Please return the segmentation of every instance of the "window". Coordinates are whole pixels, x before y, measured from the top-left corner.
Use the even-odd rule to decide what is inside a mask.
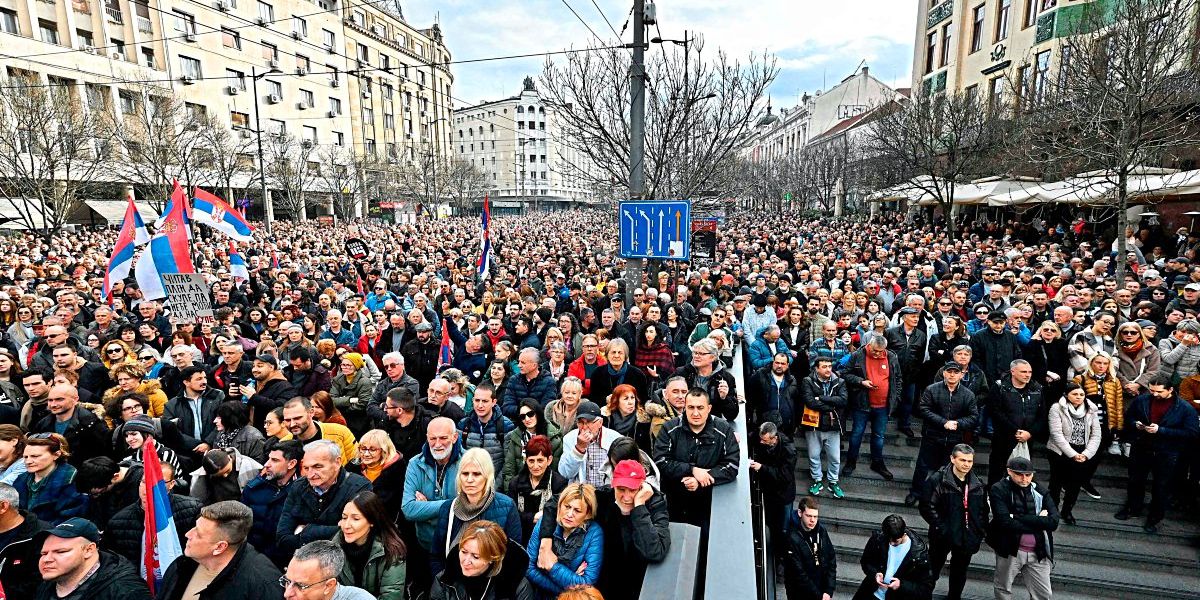
[[[334,48],[336,45],[336,36],[334,32],[324,29],[322,31],[322,37],[324,45],[329,48]]]
[[[315,127],[311,126],[303,126],[303,140],[309,142],[313,144],[317,144],[317,131]]]
[[[266,81],[268,92],[268,94],[274,95],[282,97],[283,93],[282,84],[277,81],[268,80]]]
[[[244,72],[229,69],[225,69],[226,77],[230,84],[230,85],[235,87],[242,91],[247,90],[247,84]]]
[[[311,91],[302,89],[298,91],[300,91],[301,99],[301,103],[305,106],[311,108],[315,107],[315,96]]]
[[[264,41],[261,45],[262,49],[262,58],[269,60],[278,60],[278,51],[277,47]]]
[[[194,35],[196,31],[195,19],[193,15],[188,14],[178,11],[172,11],[173,26],[175,31],[181,33]]]
[[[351,19],[354,24],[361,27],[365,27],[366,20],[364,11],[355,9],[352,13]]]
[[[184,76],[190,77],[193,79],[201,79],[201,65],[198,59],[180,55],[180,60],[181,68]]]
[[[206,117],[206,110],[203,105],[187,102],[189,103],[185,103],[185,107],[188,118],[194,121],[203,121]]]
[[[141,50],[142,56],[142,64],[147,67],[152,68],[157,68],[154,52],[152,48],[143,47]]]
[[[1007,39],[1009,34],[1009,22],[1011,14],[1011,6],[1012,0],[1000,0],[997,10],[997,21],[995,28],[994,43]]]
[[[525,127],[525,122],[523,121],[517,121],[517,129],[522,131]]]
[[[248,113],[232,111],[230,114],[232,128],[244,128],[248,127],[249,119]]]
[[[17,18],[17,14],[15,11],[7,9],[0,9],[0,31],[10,34],[19,35],[20,31]]]
[[[524,112],[524,107],[522,106],[517,106],[516,108],[516,112],[519,114],[523,114]]]
[[[1017,101],[1021,105],[1026,105],[1031,103],[1032,99],[1032,84],[1033,86],[1032,67],[1027,64],[1019,68],[1017,74],[1018,79],[1017,84],[1021,94]]]
[[[223,27],[221,29],[223,46],[227,48],[233,48],[239,50],[242,48],[240,34],[238,31]]]
[[[390,114],[384,114],[384,129],[395,129],[395,120],[394,115]],[[473,145],[472,148],[473,151]]]
[[[363,119],[366,123],[370,124],[374,124],[374,113],[373,108],[367,107],[363,107]]]
[[[39,20],[40,39],[44,42],[52,44],[59,44],[59,37],[56,23],[49,21]]]
[[[1029,28],[1036,24],[1039,3],[1043,0],[1025,0],[1025,11],[1023,24],[1023,28]]]
[[[1004,76],[994,77],[990,82],[989,95],[989,110],[994,113],[1002,109],[1005,102],[1005,89],[1007,84]]]
[[[380,84],[381,92],[384,99],[389,100],[393,99],[393,87],[389,84]]]
[[[932,72],[935,67],[935,59],[937,43],[937,31],[926,34],[927,35],[924,72],[927,74]]]
[[[357,56],[358,60],[369,64],[369,48],[365,44],[357,44]]]
[[[267,22],[273,22],[274,20],[273,6],[260,0],[257,4],[258,10],[258,16],[260,20]]]
[[[94,46],[94,40],[92,32],[84,30],[77,29],[77,38],[79,39],[80,45],[85,47],[90,46]]]
[[[538,125],[539,130],[545,130],[545,122],[539,122]]]
[[[1043,102],[1046,96],[1051,54],[1050,50],[1046,50],[1035,55],[1035,60],[1033,90],[1033,99],[1035,104],[1039,104]]]
[[[132,113],[136,111],[136,96],[131,92],[121,90],[119,93],[119,104],[121,112],[127,114]]]
[[[942,49],[940,59],[940,66],[943,67],[950,63],[952,52],[952,23],[949,23],[942,27]]]
[[[306,20],[300,17],[292,17],[292,29],[293,33],[298,33],[302,37],[306,38],[308,34],[307,24]]]
[[[329,97],[329,110],[336,115],[342,115],[342,103],[339,98]]]
[[[344,134],[341,132],[334,131],[336,132],[332,132],[334,137],[334,144],[337,146],[344,146]]]
[[[267,124],[266,131],[276,135],[283,135],[286,133],[286,129],[284,121],[275,119],[269,119]]]
[[[295,56],[296,60],[296,65],[298,69],[301,69],[305,72],[309,72],[311,69],[311,61],[306,57],[297,53]]]
[[[977,52],[982,48],[984,31],[984,23],[986,12],[986,5],[980,4],[973,9],[973,20],[971,38],[971,52]]]
[[[973,107],[978,101],[978,85],[971,85],[965,89],[964,93],[966,102],[968,107]]]
[[[324,10],[328,11],[332,11],[334,8],[334,2],[331,0],[318,0],[317,5]]]

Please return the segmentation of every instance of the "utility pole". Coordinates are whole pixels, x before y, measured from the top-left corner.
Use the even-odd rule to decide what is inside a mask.
[[[262,141],[263,130],[261,125],[258,89],[257,85],[259,78],[278,70],[272,70],[260,75],[256,73],[256,69],[252,67],[251,73],[254,97],[257,146],[257,150],[260,174],[260,185],[265,216],[265,230],[268,235],[272,235],[272,226],[274,218],[273,211],[273,204],[266,184],[265,175],[266,165],[265,165]]]
[[[630,113],[630,136],[629,159],[630,164],[629,185],[629,200],[644,200],[644,137],[646,72],[645,67],[645,23],[646,0],[634,0],[633,21],[632,63],[629,71],[631,104]],[[627,259],[625,274],[626,283],[625,306],[633,306],[633,290],[641,285],[644,267],[644,259],[636,258]]]

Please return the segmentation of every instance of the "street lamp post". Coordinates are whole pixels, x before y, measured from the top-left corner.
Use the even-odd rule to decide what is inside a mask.
[[[438,150],[441,144],[440,135],[437,135],[438,140],[437,144],[433,144],[430,150],[433,183],[432,186],[434,211],[436,211],[439,203],[439,194],[437,178],[437,162],[440,157]],[[445,117],[439,117],[435,119],[429,119],[427,116],[427,126],[431,135],[435,135],[435,133],[433,125],[439,122],[445,122],[449,125],[449,120]]]
[[[265,216],[265,228],[268,235],[272,235],[273,213],[273,204],[269,195],[265,179],[265,165],[262,141],[262,131],[260,116],[259,95],[257,85],[259,79],[273,73],[280,73],[279,68],[273,68],[261,74],[256,74],[256,68],[252,67],[251,74],[254,98],[258,161],[260,170],[260,184]]]

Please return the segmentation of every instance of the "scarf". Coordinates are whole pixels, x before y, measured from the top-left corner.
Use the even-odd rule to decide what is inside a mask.
[[[1131,357],[1135,357],[1143,349],[1145,341],[1144,337],[1138,336],[1134,341],[1128,342],[1121,340],[1120,347],[1123,353]]]
[[[231,448],[236,447],[235,440],[240,434],[243,428],[239,428],[235,429],[227,429],[219,433],[215,445],[216,448]]]
[[[619,433],[623,436],[633,438],[637,422],[637,411],[626,416],[621,414],[619,409],[613,411],[609,418],[609,428]]]
[[[452,512],[457,519],[464,522],[473,522],[485,510],[493,503],[496,495],[494,487],[477,503],[472,505],[464,493],[459,493],[453,502]]]
[[[622,384],[627,373],[629,362],[624,362],[620,370],[614,369],[610,362],[606,367],[612,386],[615,387]]]
[[[1086,402],[1077,407],[1068,402],[1066,406],[1067,415],[1071,421],[1071,433],[1069,439],[1069,443],[1073,446],[1082,446],[1086,444],[1086,419],[1087,407]]]

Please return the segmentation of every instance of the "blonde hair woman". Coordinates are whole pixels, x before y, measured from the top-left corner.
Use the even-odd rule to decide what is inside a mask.
[[[522,528],[518,511],[512,499],[496,490],[494,465],[490,454],[482,448],[472,448],[464,453],[460,459],[456,483],[457,495],[452,501],[444,504],[434,534],[431,556],[432,572],[441,572],[456,540],[465,526],[480,520],[502,523],[507,536],[514,540],[522,540]]]
[[[147,414],[153,417],[161,417],[168,399],[158,380],[144,380],[146,373],[139,365],[128,363],[121,363],[114,366],[110,371],[110,377],[117,385],[105,392],[103,396],[103,404],[107,406],[112,403],[122,394],[128,392],[135,392],[144,395],[148,400],[149,404]]]
[[[1115,455],[1128,452],[1128,445],[1122,446],[1118,440],[1125,410],[1123,387],[1116,370],[1116,365],[1111,355],[1101,352],[1093,356],[1089,361],[1086,371],[1076,376],[1073,381],[1084,389],[1086,398],[1094,403],[1099,408],[1099,418],[1102,431],[1101,448],[1107,448],[1108,454]]]
[[[531,562],[525,574],[534,588],[538,589],[544,597],[552,597],[575,585],[594,585],[598,580],[604,557],[604,536],[602,527],[589,525],[595,517],[598,506],[594,487],[590,484],[574,483],[567,486],[559,496],[557,503],[557,524],[552,538],[552,551],[556,558],[554,567],[547,569],[539,568],[536,562]],[[540,536],[533,535],[526,550],[532,558],[539,555]]]

